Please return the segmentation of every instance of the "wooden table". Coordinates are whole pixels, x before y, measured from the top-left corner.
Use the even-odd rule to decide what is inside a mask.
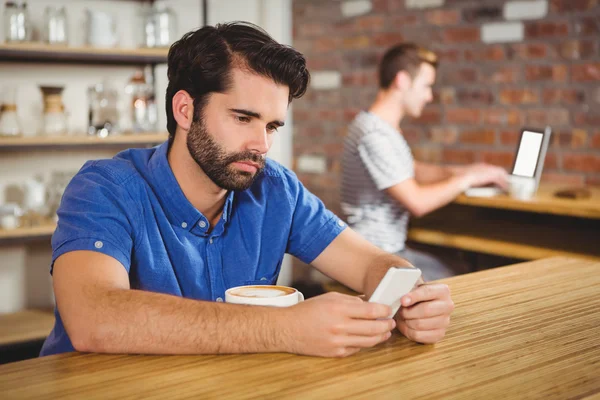
[[[600,247],[598,243],[600,235],[600,188],[589,188],[592,197],[578,200],[557,198],[553,194],[563,187],[549,184],[541,185],[536,197],[528,201],[514,199],[507,195],[501,195],[489,198],[468,197],[461,195],[450,205],[420,219],[412,219],[408,237],[410,241],[423,244],[447,247],[479,253],[490,254],[519,259],[530,260],[556,256],[578,257],[600,260]]]
[[[55,319],[53,311],[35,310],[23,310],[25,311],[5,314],[0,314],[0,346],[7,346],[25,342],[45,339],[53,328]]]
[[[193,398],[204,399],[243,398],[278,399],[286,398],[459,399],[565,399],[600,398],[600,262],[554,258],[469,274],[448,279],[456,305],[452,324],[445,339],[436,345],[419,345],[395,334],[387,343],[344,359],[326,359],[283,354],[208,356],[166,356],[67,354],[36,359],[0,366],[0,392],[3,399],[43,398],[83,398],[87,399],[128,398],[160,399]]]

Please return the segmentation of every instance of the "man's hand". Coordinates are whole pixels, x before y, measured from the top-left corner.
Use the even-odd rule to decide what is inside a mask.
[[[378,319],[387,317],[391,311],[390,306],[365,302],[358,297],[333,292],[315,297],[291,307],[282,309],[286,326],[284,330],[284,347],[288,352],[306,355],[329,357],[343,357],[356,353],[362,348],[369,348],[389,339],[396,324],[393,319]]]
[[[398,329],[404,336],[416,342],[427,344],[435,343],[439,341],[443,338],[450,323],[450,315],[454,308],[454,304],[451,299],[449,287],[444,284],[425,284],[418,287],[406,295],[401,300],[402,307],[395,316]]]
[[[508,173],[503,168],[488,164],[478,163],[467,166],[464,171],[464,176],[467,182],[467,187],[474,187],[483,186],[489,184],[494,184],[503,189],[508,189]]]

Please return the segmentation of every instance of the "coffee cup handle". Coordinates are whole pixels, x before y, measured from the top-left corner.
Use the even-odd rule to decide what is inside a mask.
[[[304,300],[304,295],[299,291],[297,291],[298,297],[298,302],[303,302]]]

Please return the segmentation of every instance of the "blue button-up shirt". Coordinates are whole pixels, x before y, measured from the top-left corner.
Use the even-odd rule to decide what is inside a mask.
[[[119,261],[128,273],[131,288],[163,293],[206,301],[221,301],[227,288],[249,284],[275,284],[285,252],[292,254],[306,263],[312,262],[346,226],[324,207],[323,203],[300,183],[294,173],[268,158],[265,168],[248,190],[228,193],[220,220],[212,230],[207,218],[188,201],[178,184],[167,160],[167,142],[153,149],[129,149],[108,160],[99,160],[86,163],[66,188],[58,213],[58,226],[52,238],[52,262],[65,253],[78,250],[89,250],[103,253]],[[75,351],[56,308],[56,324],[42,347],[41,355]]]

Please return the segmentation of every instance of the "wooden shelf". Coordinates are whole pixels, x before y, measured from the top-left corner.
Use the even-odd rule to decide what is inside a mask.
[[[465,221],[458,223],[454,221],[430,220],[425,222],[421,221],[410,229],[408,233],[408,239],[415,242],[513,258],[528,260],[557,256],[563,256],[600,260],[600,249],[592,238],[597,237],[599,232],[578,227],[561,227],[557,229],[546,228],[526,223],[514,224],[508,221],[485,221],[484,225],[479,225]]]
[[[50,137],[42,136],[20,137],[0,137],[0,151],[12,151],[26,149],[30,150],[63,147],[82,147],[91,146],[95,147],[102,146],[110,147],[113,146],[155,144],[162,143],[168,139],[168,133],[143,133],[135,134],[131,133],[111,136],[104,138],[94,136],[79,135],[73,136],[60,136]]]
[[[22,227],[14,229],[6,230],[0,229],[0,241],[19,240],[47,239],[51,237],[54,232],[57,226],[53,224],[51,225],[45,225],[33,227]]]
[[[4,44],[0,44],[0,59],[4,61],[25,62],[92,64],[127,65],[134,65],[159,64],[167,62],[168,48],[145,48],[135,49],[115,48],[107,49],[88,47],[77,47],[53,46],[42,43],[33,43]]]
[[[6,346],[29,341],[45,339],[52,329],[55,321],[53,312],[37,310],[24,310],[26,311],[4,314],[0,314],[0,346]]]

